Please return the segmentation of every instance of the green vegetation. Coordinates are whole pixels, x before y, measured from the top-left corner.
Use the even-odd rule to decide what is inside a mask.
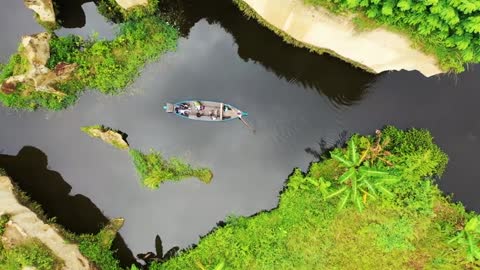
[[[249,217],[228,217],[225,226],[218,228],[200,240],[198,246],[183,251],[177,256],[162,264],[152,264],[150,270],[199,269],[212,269],[220,264],[225,269],[430,269],[467,269],[480,267],[479,256],[480,229],[476,214],[466,212],[462,205],[453,203],[445,197],[434,183],[433,178],[442,175],[448,158],[433,142],[429,131],[413,129],[404,132],[390,126],[373,136],[352,135],[345,149],[336,149],[330,152],[330,157],[319,163],[312,163],[306,174],[296,168],[286,183],[286,189],[281,193],[279,205],[276,209]],[[339,191],[338,196],[331,196]]]
[[[86,133],[90,136],[95,138],[99,138],[108,143],[119,149],[124,150],[128,149],[129,147],[125,139],[126,135],[118,130],[114,130],[108,127],[101,125],[95,125],[93,126],[89,126],[81,127],[81,130]]]
[[[51,55],[46,67],[54,69],[57,64],[62,62],[79,64],[72,79],[55,87],[66,95],[56,95],[35,90],[32,85],[23,84],[17,86],[13,93],[0,92],[0,101],[6,106],[31,110],[41,107],[53,110],[63,109],[75,102],[84,89],[97,89],[106,94],[117,94],[137,77],[140,69],[146,62],[157,59],[161,54],[175,49],[179,31],[156,17],[146,17],[136,21],[127,21],[120,25],[116,38],[110,41],[98,39],[94,36],[85,41],[81,37],[72,35],[61,37],[54,36],[50,42]],[[20,49],[2,69],[0,75],[0,85],[7,78],[14,75],[22,74],[25,61]]]
[[[0,239],[0,269],[5,270],[16,270],[21,269],[26,266],[33,266],[40,270],[54,270],[61,269],[63,265],[62,261],[54,256],[50,249],[38,240],[36,239],[33,239],[17,244],[12,247],[5,247]],[[10,218],[8,214],[0,216],[0,237],[4,234],[6,225]]]
[[[123,219],[114,219],[97,234],[96,235],[90,234],[75,235],[71,233],[67,235],[73,242],[78,244],[80,252],[90,261],[102,270],[121,270],[119,262],[114,256],[114,252],[110,249],[117,232],[123,224]]]
[[[156,151],[150,150],[150,153],[146,154],[131,148],[130,152],[133,162],[141,179],[142,184],[151,189],[157,189],[161,183],[167,180],[174,181],[179,181],[185,178],[195,177],[202,181],[202,182],[209,183],[213,176],[212,172],[208,169],[204,168],[193,168],[188,164],[184,163],[182,160],[173,157],[168,160],[164,159],[161,153]]]
[[[7,270],[16,270],[21,269],[26,266],[33,266],[40,270],[58,270],[62,268],[63,262],[56,258],[48,248],[44,244],[37,240],[31,240],[29,241],[15,246],[11,248],[5,248],[0,244],[0,269]]]
[[[368,28],[373,25],[387,25],[393,30],[404,33],[412,40],[415,47],[436,56],[442,68],[456,72],[464,71],[464,64],[480,62],[480,1],[444,0],[413,1],[409,0],[378,0],[374,1],[362,0],[303,0],[308,4],[322,6],[336,13],[352,13],[357,15],[360,28]],[[367,23],[367,17],[373,23]]]

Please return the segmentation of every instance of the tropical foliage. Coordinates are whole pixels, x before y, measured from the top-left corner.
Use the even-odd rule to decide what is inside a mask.
[[[333,150],[330,158],[318,163],[313,163],[306,174],[296,168],[288,180],[286,189],[281,193],[279,206],[274,210],[259,213],[251,217],[228,217],[225,226],[216,229],[201,239],[197,246],[181,251],[179,255],[162,264],[154,264],[150,269],[158,270],[191,269],[212,269],[221,262],[228,269],[460,269],[476,267],[478,260],[471,261],[467,256],[469,248],[477,246],[477,224],[461,225],[475,214],[466,213],[462,205],[450,202],[440,191],[432,179],[442,174],[448,157],[434,144],[429,131],[414,129],[403,131],[390,126],[373,136],[352,135],[346,148]],[[350,194],[341,211],[337,207],[343,201],[347,190]],[[353,200],[355,178],[357,182],[357,199]],[[346,189],[337,196],[328,196],[342,189]],[[430,162],[422,163],[427,152]],[[375,190],[375,198],[369,195]],[[373,187],[369,187],[365,180]]]
[[[448,0],[429,0],[425,1],[395,0],[303,0],[309,4],[322,6],[337,12],[352,12],[357,14],[357,18],[363,18],[359,21],[365,22],[364,17],[372,20],[379,24],[387,25],[408,35],[413,41],[415,46],[429,53],[436,55],[439,62],[444,69],[459,72],[464,71],[464,64],[480,62],[480,1]]]
[[[373,163],[378,155],[369,147],[370,140],[363,138],[368,144],[368,148],[364,149],[361,158],[358,150],[357,141],[360,140],[358,136],[353,136],[348,143],[348,148],[344,151],[338,148],[331,152],[332,159],[339,161],[340,165],[347,169],[337,180],[339,187],[334,191],[327,195],[326,199],[332,198],[336,196],[342,195],[338,208],[341,209],[350,201],[355,204],[357,208],[361,211],[368,198],[377,199],[379,196],[379,192],[389,196],[395,196],[385,187],[397,183],[401,179],[394,175],[392,170],[387,170],[380,165]],[[371,157],[365,160],[369,153]]]
[[[452,243],[456,243],[464,247],[466,247],[467,251],[467,257],[468,261],[473,262],[480,259],[480,221],[478,215],[470,219],[458,235],[448,242]]]
[[[167,180],[174,181],[179,181],[185,178],[195,177],[202,181],[202,182],[209,183],[213,176],[212,172],[208,169],[204,168],[193,168],[188,164],[177,158],[173,157],[168,160],[164,158],[160,152],[150,150],[150,153],[146,154],[131,148],[130,152],[133,162],[141,179],[142,184],[151,189],[157,189],[161,183]]]
[[[6,106],[32,110],[38,107],[42,107],[54,110],[60,110],[74,103],[84,89],[97,89],[106,94],[114,94],[118,93],[135,79],[139,75],[139,70],[146,62],[156,59],[165,52],[175,49],[178,36],[178,30],[164,22],[159,17],[146,17],[138,20],[127,21],[119,25],[119,29],[116,38],[110,41],[99,39],[93,35],[90,39],[84,40],[79,36],[70,35],[61,37],[54,36],[50,42],[50,57],[46,67],[53,69],[59,62],[76,63],[78,67],[70,81],[55,86],[66,95],[61,96],[29,89],[27,85],[19,85],[14,93],[5,93],[0,91],[0,101]],[[0,75],[0,84],[10,76],[21,74],[25,60],[20,51],[11,57],[9,62],[2,69]]]

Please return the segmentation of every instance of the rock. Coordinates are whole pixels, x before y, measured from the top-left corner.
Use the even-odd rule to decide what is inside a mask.
[[[95,269],[92,264],[80,251],[77,245],[66,240],[55,227],[44,222],[33,212],[28,208],[20,203],[15,196],[15,189],[10,179],[5,176],[0,176],[0,212],[8,214],[10,219],[6,226],[6,230],[2,238],[2,242],[14,246],[20,244],[24,241],[37,240],[47,247],[55,256],[62,260],[64,264],[61,270],[69,270],[73,269],[80,270],[91,270]]]
[[[58,63],[54,69],[55,70],[50,70],[46,65],[50,56],[50,51],[49,42],[52,36],[48,33],[44,32],[38,34],[22,37],[20,55],[26,59],[28,63],[27,71],[23,74],[19,74],[6,79],[2,84],[0,89],[3,93],[10,94],[15,92],[16,88],[19,83],[26,83],[29,85],[33,86],[33,91],[47,92],[53,94],[61,96],[66,95],[62,92],[52,87],[57,83],[68,80],[77,67],[78,64]]]
[[[54,9],[53,5],[52,0],[24,0],[24,5],[25,3],[26,7],[32,10],[38,14],[40,20],[44,22],[55,23],[56,21]]]
[[[24,55],[27,59],[32,68],[40,66],[45,66],[50,56],[50,49],[49,42],[51,38],[51,34],[45,32],[40,33],[28,36],[23,36],[21,43],[24,49]]]
[[[120,6],[124,9],[127,10],[136,6],[147,6],[148,4],[148,0],[115,0],[119,6]]]
[[[92,126],[82,127],[81,130],[88,134],[92,137],[99,138],[105,142],[114,146],[120,149],[125,150],[129,148],[128,144],[125,140],[123,135],[118,131],[113,130],[109,128],[98,125],[96,126]]]

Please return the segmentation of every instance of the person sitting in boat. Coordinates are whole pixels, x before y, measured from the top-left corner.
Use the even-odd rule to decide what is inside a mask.
[[[176,108],[176,113],[181,115],[188,116],[190,112],[190,109],[180,108]]]
[[[194,107],[197,111],[201,111],[205,109],[205,106],[200,103],[202,102],[197,101],[193,101],[192,103]]]

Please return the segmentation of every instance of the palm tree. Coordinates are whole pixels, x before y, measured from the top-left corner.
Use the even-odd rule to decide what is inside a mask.
[[[393,197],[393,193],[389,191],[386,187],[399,181],[399,177],[392,174],[390,170],[381,169],[371,165],[373,160],[364,161],[368,156],[375,157],[379,157],[378,147],[379,139],[374,153],[369,143],[361,156],[357,150],[356,137],[353,137],[349,140],[346,152],[341,149],[336,149],[331,152],[331,157],[341,163],[339,164],[347,169],[337,180],[337,189],[326,196],[325,199],[329,199],[338,196],[342,195],[338,207],[340,209],[344,208],[346,204],[350,201],[355,204],[357,208],[361,211],[366,203],[368,196],[375,200],[381,194]]]
[[[154,262],[161,263],[165,262],[166,261],[172,257],[175,256],[179,249],[180,248],[176,246],[167,251],[164,255],[163,251],[163,247],[161,239],[158,234],[155,239],[155,244],[156,254],[152,252],[143,253],[137,254],[137,258],[144,261],[146,265],[145,265],[148,270],[148,266]]]

